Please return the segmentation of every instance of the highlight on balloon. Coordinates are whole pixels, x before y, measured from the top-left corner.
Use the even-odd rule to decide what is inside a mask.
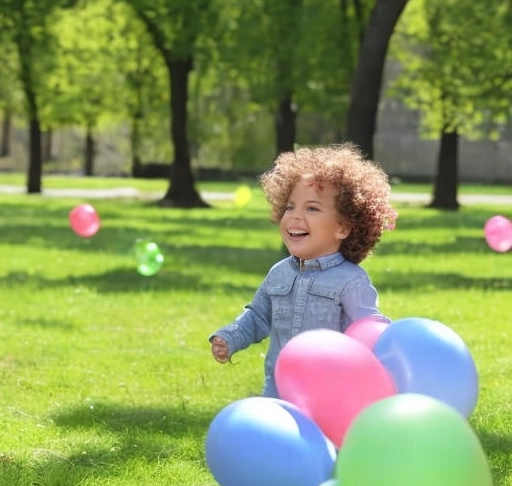
[[[72,209],[69,214],[69,221],[71,229],[79,236],[85,238],[89,238],[95,235],[99,230],[101,225],[99,216],[95,208],[91,204],[85,203],[77,206]]]
[[[164,262],[164,256],[158,244],[148,239],[137,239],[133,246],[133,252],[136,260],[138,273],[143,276],[154,276],[159,272]]]
[[[484,226],[484,233],[486,241],[489,247],[496,252],[505,253],[512,249],[512,221],[506,217],[501,215],[495,215],[487,220]]]

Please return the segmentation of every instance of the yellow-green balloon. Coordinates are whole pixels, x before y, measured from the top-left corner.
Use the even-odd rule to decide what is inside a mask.
[[[245,206],[251,201],[252,197],[252,192],[251,188],[247,185],[240,185],[235,191],[234,196],[234,201],[236,206],[241,207]]]
[[[454,408],[430,396],[411,393],[403,393],[375,402],[358,414],[347,431],[336,462],[336,476],[340,484],[345,486],[492,486],[492,478],[487,459],[478,438],[465,418]]]
[[[134,248],[134,252],[137,263],[137,269],[138,273],[144,276],[152,276],[158,273],[164,262],[164,257],[158,245],[153,241],[140,239],[135,241]]]

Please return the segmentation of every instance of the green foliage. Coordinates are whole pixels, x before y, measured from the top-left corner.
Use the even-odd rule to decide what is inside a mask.
[[[217,364],[212,360],[207,339],[210,332],[231,320],[252,296],[268,269],[280,255],[280,241],[277,228],[268,222],[268,207],[257,189],[252,200],[246,208],[235,208],[230,202],[214,203],[214,209],[164,210],[143,200],[93,200],[103,222],[99,233],[90,240],[81,239],[70,230],[67,218],[70,209],[84,199],[17,195],[0,195],[0,252],[2,256],[0,291],[4,305],[0,306],[2,393],[0,397],[0,422],[2,426],[0,484],[21,486],[43,485],[132,486],[214,486],[204,460],[204,439],[211,420],[225,406],[235,400],[259,393],[262,382],[262,358],[267,342],[256,345],[237,355],[236,366]],[[410,204],[400,204],[397,229],[385,234],[374,255],[363,263],[380,291],[381,309],[393,319],[409,316],[432,317],[453,328],[466,342],[476,362],[480,378],[479,405],[470,419],[489,459],[496,486],[506,486],[512,482],[511,451],[507,438],[512,422],[510,414],[512,363],[508,357],[512,342],[508,317],[512,295],[512,253],[496,254],[487,247],[481,230],[487,218],[498,213],[508,214],[509,206],[469,206],[456,213],[437,212]],[[154,278],[137,275],[131,245],[140,236],[154,238],[166,256],[164,267]],[[49,178],[49,186],[100,187],[116,183],[124,187],[140,184],[148,191],[158,187],[159,181]],[[203,191],[232,191],[236,185],[202,186]],[[12,182],[15,176],[2,176],[2,183]]]
[[[8,53],[11,41],[17,52],[17,64],[15,68],[12,62],[7,65],[12,79],[14,73],[20,84],[24,94],[26,103],[26,113],[31,120],[38,120],[42,96],[45,92],[47,75],[55,68],[55,58],[56,40],[50,27],[52,23],[54,13],[60,8],[71,7],[75,2],[65,0],[57,1],[49,0],[33,1],[27,0],[18,2],[6,0],[0,3],[0,22],[4,27],[2,34],[6,40]]]
[[[59,40],[58,68],[48,80],[50,87],[45,120],[50,126],[75,125],[100,129],[126,123],[137,123],[137,135],[140,139],[137,149],[141,152],[142,160],[169,160],[168,103],[169,99],[168,78],[162,59],[151,44],[144,26],[124,3],[97,1],[91,1],[72,11],[63,11],[53,25]]]
[[[0,32],[0,43],[2,47],[0,50],[0,78],[2,81],[0,84],[0,108],[14,112],[22,113],[23,99],[20,87],[19,79],[16,75],[16,70],[18,63],[17,53],[11,37],[2,29]]]
[[[425,137],[437,138],[441,132],[455,131],[469,138],[497,138],[501,126],[509,120],[510,114],[509,104],[503,103],[505,93],[509,93],[512,86],[512,56],[509,48],[512,38],[510,27],[510,1],[496,0],[482,4],[467,0],[433,1],[416,0],[409,2],[400,20],[392,40],[391,54],[400,64],[400,72],[390,92],[399,97],[411,108],[421,110],[421,130]]]
[[[146,26],[155,46],[164,54],[174,59],[187,59],[195,56],[198,39],[202,36],[208,37],[211,31],[215,31],[219,5],[217,1],[199,0],[179,0],[171,2],[164,0],[157,0],[150,2],[142,0],[125,0],[133,9]]]

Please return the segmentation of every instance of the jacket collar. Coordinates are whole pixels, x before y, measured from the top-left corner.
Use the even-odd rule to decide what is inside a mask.
[[[306,260],[302,260],[295,256],[291,256],[292,265],[295,269],[300,270],[308,269],[311,270],[326,270],[330,268],[341,264],[345,259],[343,255],[339,252],[337,252],[332,254],[320,257],[316,259]]]

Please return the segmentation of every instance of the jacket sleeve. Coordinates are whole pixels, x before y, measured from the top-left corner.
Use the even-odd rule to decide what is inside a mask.
[[[380,312],[379,307],[377,290],[375,289],[367,275],[361,275],[348,284],[343,291],[342,296],[342,305],[344,309],[344,313],[342,325],[343,332],[351,323],[360,319],[370,317],[388,323],[392,321]]]
[[[265,281],[257,291],[251,303],[246,305],[243,310],[232,323],[217,330],[209,338],[210,342],[214,336],[222,337],[228,344],[228,349],[230,357],[235,353],[253,344],[261,341],[269,335],[270,331],[271,309],[271,303],[269,295],[265,289]]]

